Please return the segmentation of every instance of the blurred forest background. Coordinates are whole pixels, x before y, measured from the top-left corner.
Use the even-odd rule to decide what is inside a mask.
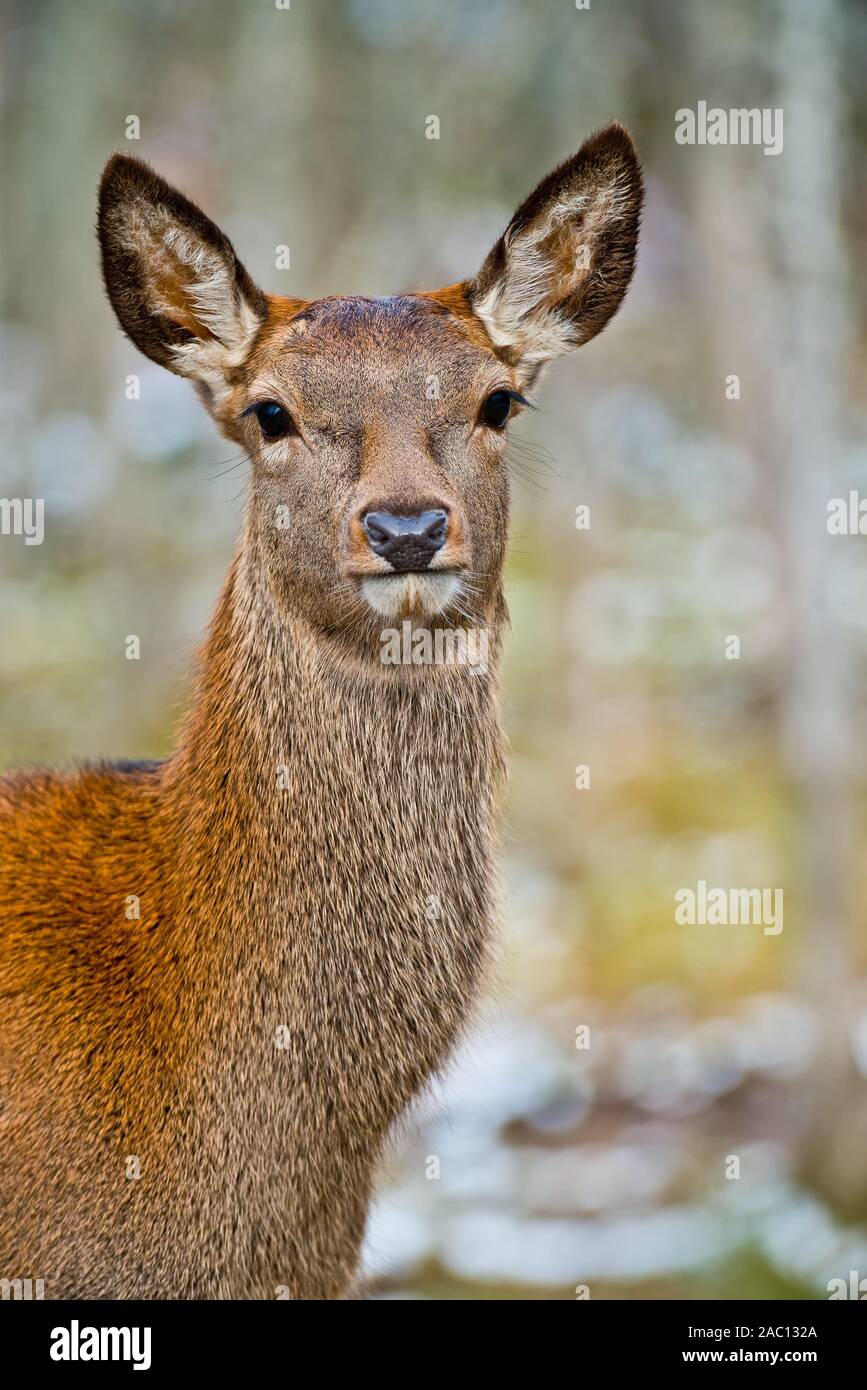
[[[0,537],[0,765],[166,755],[195,647],[227,566],[243,506],[245,475],[184,382],[147,363],[120,335],[101,290],[93,231],[98,173],[114,148],[144,157],[209,210],[264,289],[306,296],[429,288],[472,274],[526,191],[598,125],[618,117],[634,132],[647,172],[648,202],[636,280],[623,310],[599,340],[553,367],[515,433],[507,720],[514,758],[506,840],[508,896],[500,981],[454,1065],[396,1138],[366,1242],[370,1286],[383,1297],[489,1298],[660,1297],[826,1297],[829,1278],[867,1277],[867,980],[864,723],[867,667],[867,538],[828,535],[827,501],[867,487],[865,305],[867,7],[859,0],[593,0],[586,10],[567,0],[294,0],[283,10],[271,0],[42,0],[2,4],[0,496],[45,498],[45,544]],[[676,924],[673,895],[703,879],[713,886],[783,888],[784,931]],[[675,111],[698,105],[784,109],[784,152],[676,144]],[[124,659],[129,633],[141,636],[142,660]],[[289,246],[291,269],[275,269],[277,246]],[[590,507],[590,529],[575,529],[578,506]],[[128,375],[140,376],[140,399],[127,399]]]

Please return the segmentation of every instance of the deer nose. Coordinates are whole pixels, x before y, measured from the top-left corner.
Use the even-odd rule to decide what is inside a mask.
[[[362,519],[362,525],[371,548],[375,554],[387,560],[397,572],[426,569],[434,555],[445,543],[448,527],[448,513],[441,508],[407,516],[396,515],[384,510],[367,512]]]

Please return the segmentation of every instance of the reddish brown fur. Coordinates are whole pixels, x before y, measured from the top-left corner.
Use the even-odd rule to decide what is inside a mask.
[[[497,675],[509,499],[500,437],[476,422],[486,394],[521,382],[520,354],[497,346],[474,312],[474,282],[396,300],[332,299],[314,303],[261,296],[214,224],[143,165],[115,156],[102,181],[100,226],[107,289],[124,328],[153,359],[193,377],[220,427],[250,453],[253,483],[246,525],[200,658],[197,696],[167,762],[10,777],[0,784],[0,1276],[42,1278],[49,1297],[271,1297],[338,1298],[352,1287],[375,1168],[389,1127],[447,1056],[484,978],[494,913],[496,805],[503,778]],[[442,568],[460,575],[461,593],[436,616],[436,624],[485,627],[492,636],[489,669],[383,666],[377,657],[383,622],[361,595],[362,575],[384,571],[363,548],[358,517],[380,502],[405,509],[437,503],[453,521]],[[269,445],[245,408],[264,395],[290,404],[301,434]],[[220,271],[220,303],[195,298],[198,256],[207,272]],[[609,156],[639,177],[627,136],[612,127]],[[634,223],[613,248],[618,265],[634,256],[639,180]],[[416,627],[431,621],[408,590],[406,615]],[[284,505],[293,524],[277,529],[274,509]],[[131,894],[141,901],[138,921],[124,912]],[[141,1177],[126,1176],[130,1156],[140,1159]],[[424,394],[431,376],[440,384],[436,400]]]

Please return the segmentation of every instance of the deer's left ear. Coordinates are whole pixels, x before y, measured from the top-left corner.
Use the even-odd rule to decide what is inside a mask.
[[[238,259],[227,237],[198,207],[138,159],[118,154],[109,159],[100,184],[98,227],[105,284],[122,329],[147,356],[176,373],[196,381],[212,404],[225,389],[228,374],[243,361],[267,313],[266,300]]]
[[[633,142],[624,127],[615,122],[590,137],[575,155],[548,174],[523,203],[467,288],[472,307],[499,351],[529,379],[540,364],[585,343],[603,329],[621,303],[633,274],[643,193],[641,170]]]

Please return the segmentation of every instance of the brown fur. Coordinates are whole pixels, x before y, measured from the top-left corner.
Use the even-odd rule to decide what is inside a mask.
[[[427,295],[304,302],[261,295],[214,224],[142,164],[116,155],[102,179],[100,225],[106,287],[124,329],[154,359],[193,378],[222,430],[250,453],[253,481],[247,521],[200,659],[197,695],[166,763],[92,766],[67,774],[9,775],[0,789],[0,1275],[45,1279],[46,1297],[272,1297],[339,1298],[352,1287],[375,1168],[390,1125],[446,1058],[484,978],[494,915],[496,806],[503,779],[497,677],[508,506],[502,435],[477,424],[485,395],[520,382],[520,362],[496,345],[473,311],[472,282]],[[489,669],[383,666],[377,655],[384,622],[361,591],[388,567],[366,550],[358,519],[374,504],[404,510],[437,504],[450,513],[449,539],[435,566],[460,577],[460,589],[434,617],[408,589],[399,614],[418,626],[476,625],[491,632]],[[247,406],[276,398],[291,410],[300,434],[268,444]],[[137,921],[124,911],[132,894],[141,902]],[[127,1177],[129,1157],[139,1158],[141,1177]],[[291,524],[275,526],[275,510],[286,507]]]

